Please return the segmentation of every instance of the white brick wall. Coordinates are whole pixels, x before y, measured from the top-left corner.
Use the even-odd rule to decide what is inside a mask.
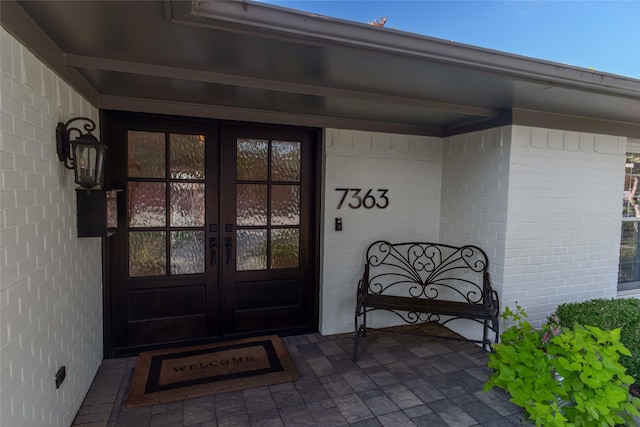
[[[560,303],[601,297],[610,298],[616,296],[620,227],[620,206],[624,169],[625,138],[518,126],[498,128],[447,138],[444,145],[440,235],[441,241],[457,244],[474,243],[486,250],[490,258],[492,283],[500,296],[502,306],[514,306],[516,301],[526,309],[533,324],[538,327]],[[450,326],[464,335],[478,335],[478,329],[461,322]]]
[[[611,298],[616,296],[621,216],[621,199],[623,184],[626,138],[519,126],[513,126],[509,182],[508,220],[502,297],[503,305],[513,305],[516,300],[526,308],[532,322],[537,327],[559,303],[596,298]]]
[[[437,138],[327,129],[325,133],[324,207],[320,316],[321,322],[320,329],[323,334],[332,334],[353,331],[353,320],[356,285],[363,272],[364,253],[369,244],[378,239],[387,239],[391,241],[416,240],[434,241],[438,239],[439,226],[442,141]],[[335,188],[388,189],[389,206],[385,209],[351,209],[345,205],[353,200],[348,198],[341,210],[337,209],[342,193]],[[396,316],[390,317],[383,313],[376,313],[371,317],[372,326],[389,325],[397,321]],[[343,232],[334,231],[334,220],[337,216],[343,218]]]
[[[102,359],[102,330],[101,250],[99,239],[77,239],[76,234],[76,205],[72,172],[65,169],[55,153],[55,123],[77,116],[88,116],[97,121],[99,113],[2,28],[0,38],[1,71],[0,164],[0,404],[0,425],[4,427],[25,426],[67,426],[71,424]],[[67,378],[59,389],[55,390],[54,375],[61,365],[67,365]]]
[[[511,127],[503,127],[446,138],[444,146],[442,184],[442,203],[440,227],[440,242],[456,245],[474,244],[482,248],[488,254],[490,266],[489,270],[493,286],[500,296],[505,285],[503,277],[505,268],[504,262],[506,233],[511,143]],[[448,325],[461,334],[476,338],[483,336],[480,327],[467,321],[454,321]]]

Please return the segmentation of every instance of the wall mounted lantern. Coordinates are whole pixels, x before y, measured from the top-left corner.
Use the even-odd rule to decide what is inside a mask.
[[[101,143],[91,132],[96,129],[96,125],[94,121],[88,118],[81,117],[71,119],[65,123],[59,122],[56,128],[56,146],[59,159],[64,162],[65,167],[74,170],[75,182],[86,189],[102,186],[104,157],[107,146]],[[84,127],[84,133],[80,128],[75,126],[70,126],[77,121],[85,121]],[[71,141],[72,133],[77,134],[76,138]]]
[[[101,143],[92,133],[96,128],[95,122],[89,118],[79,117],[71,119],[65,123],[59,122],[56,128],[56,145],[58,157],[64,164],[66,168],[74,170],[75,183],[84,188],[76,188],[78,237],[100,237],[112,235],[117,227],[117,194],[119,190],[102,190],[104,157],[107,146]],[[80,124],[75,125],[75,122],[85,122],[81,129]]]

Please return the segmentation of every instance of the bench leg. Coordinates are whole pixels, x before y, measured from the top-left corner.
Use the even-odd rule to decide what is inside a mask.
[[[495,334],[494,343],[499,343],[499,323],[497,317],[493,316],[492,319],[485,319],[484,331],[483,340],[485,349],[489,351],[494,351],[488,338],[489,321],[491,321],[491,328]]]
[[[494,329],[490,326],[496,327],[495,326],[492,320],[488,319],[484,319],[484,332],[482,336],[482,348],[483,348],[487,351],[493,351],[493,348],[491,346],[491,340],[489,340],[489,329]],[[497,340],[497,334],[496,336],[496,340]],[[499,341],[494,341],[494,342],[498,342]]]
[[[357,306],[356,309],[355,313],[354,326],[355,326],[354,331],[354,347],[352,356],[352,360],[354,363],[357,362],[357,353],[360,334],[360,329],[358,320],[359,316],[360,306]]]
[[[484,324],[483,333],[483,348],[486,352],[490,350],[490,346],[488,342],[488,338],[489,320],[485,319],[483,323]]]
[[[363,323],[360,327],[361,331],[360,332],[364,338],[365,336],[366,338],[366,334],[367,328],[366,326],[367,322],[367,313],[366,308],[363,307]]]
[[[354,337],[354,348],[352,358],[352,362],[357,362],[357,353],[359,341],[360,336],[366,337],[366,315],[367,311],[365,307],[360,305],[357,305],[355,313],[354,326],[355,324]],[[359,317],[362,316],[362,324],[359,324]]]
[[[352,357],[352,360],[354,363],[357,362],[358,343],[359,341],[359,329],[356,324],[356,328],[354,338],[354,345]]]

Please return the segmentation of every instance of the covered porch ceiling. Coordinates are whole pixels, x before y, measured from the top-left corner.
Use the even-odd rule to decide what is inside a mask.
[[[4,0],[0,2],[2,25],[98,108],[240,120],[442,136],[512,121],[515,116],[529,112],[568,121],[587,119],[620,127],[622,134],[640,136],[640,80],[523,57],[399,31],[340,20],[247,1],[24,1]]]

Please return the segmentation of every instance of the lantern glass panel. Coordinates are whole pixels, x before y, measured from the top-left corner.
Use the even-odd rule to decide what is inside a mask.
[[[86,135],[73,141],[72,144],[74,164],[75,180],[76,183],[86,188],[91,188],[100,185],[102,180],[103,158],[105,146],[92,137]]]

